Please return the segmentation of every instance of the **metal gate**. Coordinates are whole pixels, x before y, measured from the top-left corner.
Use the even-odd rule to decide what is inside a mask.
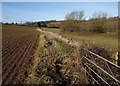
[[[90,84],[94,84],[97,85],[95,84],[102,86],[102,85],[106,85],[111,86],[111,85],[120,86],[120,66],[117,65],[108,60],[101,56],[96,54],[96,53],[93,52],[89,50],[85,49],[84,50],[84,54],[85,52],[84,56],[82,56],[81,60],[84,67],[84,69],[88,75],[88,79],[90,83]]]

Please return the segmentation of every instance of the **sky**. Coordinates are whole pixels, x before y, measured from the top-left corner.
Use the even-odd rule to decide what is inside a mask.
[[[0,0],[3,2],[119,2],[119,0]]]
[[[2,2],[2,21],[5,22],[19,22],[34,21],[32,22],[37,21],[54,20],[64,20],[66,15],[71,12],[74,11],[79,11],[83,10],[85,11],[85,15],[86,19],[89,19],[92,15],[93,13],[103,11],[103,12],[107,12],[110,16],[117,16],[118,14],[118,3],[116,2]]]

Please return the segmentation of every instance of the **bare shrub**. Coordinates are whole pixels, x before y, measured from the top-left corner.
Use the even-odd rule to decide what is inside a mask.
[[[101,12],[95,12],[89,20],[85,20],[84,14],[85,15],[84,11],[74,11],[72,12],[67,14],[65,18],[66,20],[60,24],[60,29],[61,27],[64,31],[75,32],[84,34],[91,33],[107,33],[109,32],[118,33],[118,19],[120,18],[116,17],[109,17],[108,13],[100,11]]]

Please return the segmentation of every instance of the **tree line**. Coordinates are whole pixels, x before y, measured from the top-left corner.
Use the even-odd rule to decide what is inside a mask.
[[[27,22],[20,24],[12,22],[13,23],[4,23],[7,24],[11,24],[22,25],[29,26],[38,27],[43,28],[41,27],[54,28],[59,28],[64,30],[62,31],[67,31],[71,32],[87,34],[92,32],[97,33],[110,33],[108,32],[118,33],[118,23],[119,17],[109,17],[108,13],[100,11],[101,12],[97,12],[93,13],[91,18],[87,20],[86,21],[85,15],[85,11],[81,10],[83,11],[73,11],[69,13],[65,16],[65,20],[61,21],[52,20],[46,21],[31,22]]]
[[[118,21],[119,17],[109,17],[109,16],[106,12],[102,12],[102,11],[94,13],[90,19],[88,20],[85,19],[85,12],[83,11],[74,11],[70,13],[68,13],[65,17],[65,22],[61,23],[60,28],[61,28],[65,31],[74,32],[85,33],[89,33],[93,32],[98,33],[102,33],[109,32],[118,33]]]

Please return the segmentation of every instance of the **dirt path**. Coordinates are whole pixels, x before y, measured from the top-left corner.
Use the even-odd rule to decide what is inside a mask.
[[[76,41],[74,41],[71,39],[66,38],[56,33],[51,32],[47,31],[44,31],[38,28],[37,30],[44,33],[49,36],[49,35],[61,40],[68,44],[75,46],[79,46],[80,44],[80,42]]]
[[[36,76],[35,78],[36,70],[36,69],[40,60],[39,54],[41,54],[39,52],[42,46],[43,47],[45,43],[45,41],[46,41],[44,37],[45,35],[46,34],[42,34],[41,36],[40,34],[40,39],[38,47],[35,55],[34,56],[33,65],[30,71],[30,74],[26,80],[27,83],[33,82],[37,80]]]

